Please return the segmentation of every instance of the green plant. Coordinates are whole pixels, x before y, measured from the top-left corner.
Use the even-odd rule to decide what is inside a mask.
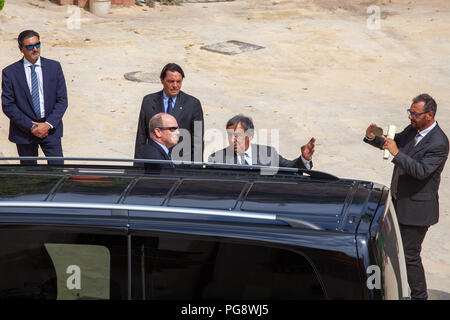
[[[5,3],[5,0],[0,0],[0,12],[3,8]]]

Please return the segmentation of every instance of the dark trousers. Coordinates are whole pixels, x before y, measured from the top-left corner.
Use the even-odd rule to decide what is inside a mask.
[[[420,254],[424,238],[429,227],[427,226],[412,226],[399,224],[404,250],[406,263],[408,283],[411,290],[411,299],[426,299],[428,298],[425,274]]]
[[[18,153],[19,156],[38,157],[38,147],[40,146],[42,150],[46,157],[63,157],[62,147],[61,142],[61,138],[54,138],[53,137],[44,139],[38,143],[24,144],[16,144]],[[33,165],[37,164],[37,160],[22,160],[19,162],[23,165]],[[52,164],[56,165],[60,164],[64,164],[64,160],[48,160],[48,164]]]

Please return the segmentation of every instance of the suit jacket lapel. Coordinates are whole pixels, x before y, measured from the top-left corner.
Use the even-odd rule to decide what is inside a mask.
[[[171,160],[170,158],[161,146],[153,140],[151,140],[151,142],[155,147],[160,152],[164,159],[165,160]]]
[[[437,131],[438,125],[436,125],[435,128],[434,128],[423,138],[422,139],[411,151],[409,155],[411,156],[415,154],[423,149],[427,146],[429,141],[431,140],[433,136]]]
[[[173,108],[172,114],[176,119],[180,119],[183,111],[184,98],[184,94],[180,91],[175,102],[175,104]]]
[[[163,95],[163,91],[160,91],[158,95],[156,97],[154,101],[154,105],[152,106],[155,112],[155,114],[162,112],[164,112],[164,106]]]
[[[252,164],[255,165],[260,165],[259,160],[259,145],[255,144],[250,144],[250,145],[252,152]]]
[[[48,86],[48,81],[46,81],[47,77],[46,77],[48,70],[47,64],[45,63],[45,59],[41,57],[41,65],[42,75],[44,100],[44,108],[46,117],[49,114],[49,110],[47,108],[47,103],[45,103],[49,100],[47,98]]]
[[[235,153],[233,147],[229,146],[215,153],[216,154],[214,160],[215,162],[219,163],[221,162],[227,164],[236,164],[237,162],[237,158]]]
[[[16,74],[18,75],[18,80],[26,96],[29,103],[30,110],[34,116],[34,113],[31,94],[30,91],[27,81],[27,80],[23,63],[23,59],[17,62],[17,70]]]

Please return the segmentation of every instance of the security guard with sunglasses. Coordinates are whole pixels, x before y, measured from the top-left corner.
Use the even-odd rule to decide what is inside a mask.
[[[63,157],[61,141],[63,134],[62,118],[68,105],[66,84],[62,69],[59,62],[41,57],[40,52],[41,44],[39,34],[32,30],[25,30],[18,35],[19,50],[23,55],[22,59],[4,68],[2,72],[2,110],[10,120],[9,140],[16,144],[19,156],[25,156],[34,157],[38,156],[38,149],[39,145],[46,157]],[[48,164],[63,164],[62,159],[48,160]],[[22,160],[20,164],[36,164],[34,160]]]

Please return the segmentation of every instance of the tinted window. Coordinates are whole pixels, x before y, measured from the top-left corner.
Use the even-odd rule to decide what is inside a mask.
[[[351,188],[339,185],[316,183],[285,183],[281,184],[277,183],[255,183],[251,188],[241,208],[243,210],[261,212],[298,213],[306,213],[335,216],[341,214],[345,200]]]
[[[177,206],[203,208],[218,209],[233,209],[242,190],[246,183],[237,181],[224,181],[202,180],[185,180],[178,188],[175,193],[171,198],[169,202],[169,206]]]
[[[2,184],[0,191],[0,198],[10,198],[7,200],[34,201],[40,201],[45,199],[52,189],[63,176],[53,176],[31,175],[8,175],[2,174],[0,176],[0,180]]]
[[[82,202],[99,202],[116,203],[127,186],[131,182],[131,178],[119,178],[104,176],[72,176],[58,189],[53,201]]]
[[[135,185],[127,197],[124,203],[127,204],[153,205],[158,206],[162,204],[171,188],[178,180],[146,179],[140,179]]]
[[[149,300],[154,299],[317,299],[323,298],[323,293],[311,266],[303,256],[297,253],[283,249],[248,244],[243,241],[239,243],[230,243],[224,241],[163,236],[165,237],[134,237],[132,251],[133,289],[135,297]]]
[[[105,235],[70,232],[65,232],[60,228],[56,230],[37,228],[18,228],[16,229],[0,229],[0,273],[1,277],[0,286],[0,299],[42,299],[46,300],[101,299],[127,299],[127,255],[126,235]]]

